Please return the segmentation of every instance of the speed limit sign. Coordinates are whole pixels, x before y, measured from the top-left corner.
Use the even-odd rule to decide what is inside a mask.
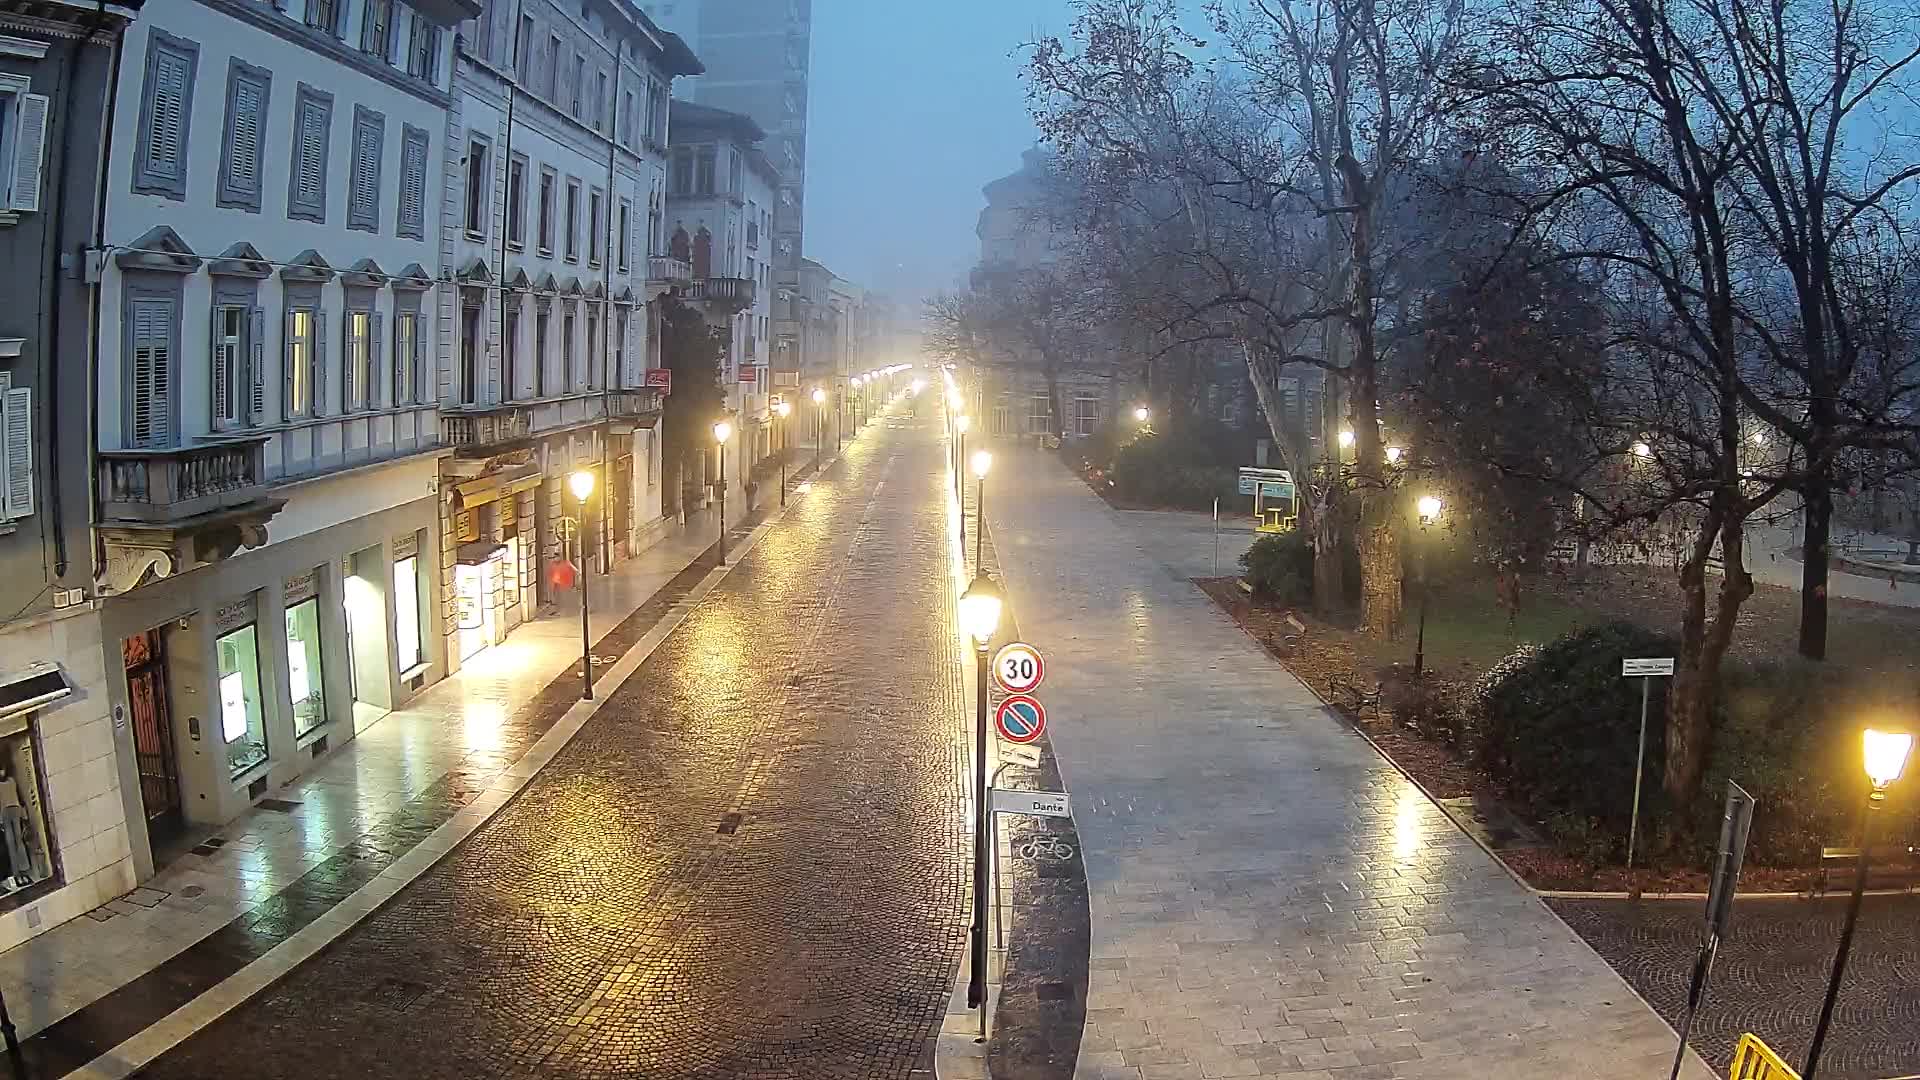
[[[993,675],[999,686],[1009,693],[1028,693],[1038,687],[1043,679],[1044,667],[1040,654],[1032,645],[1016,642],[1002,647],[996,654],[993,661]]]

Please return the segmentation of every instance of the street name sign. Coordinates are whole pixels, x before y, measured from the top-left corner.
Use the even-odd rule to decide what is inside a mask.
[[[993,661],[993,676],[1002,689],[1011,694],[1028,694],[1039,686],[1044,676],[1044,664],[1037,648],[1022,642],[1014,642],[1002,647],[996,654]]]
[[[1675,668],[1675,660],[1671,658],[1625,658],[1623,662],[1623,677],[1640,677],[1673,676]]]
[[[1001,760],[1029,768],[1038,768],[1041,757],[1039,750],[1032,746],[1006,742],[1003,740],[998,747],[998,753]]]
[[[1015,694],[1004,699],[995,710],[995,723],[1001,737],[1011,742],[1021,744],[1034,742],[1044,733],[1046,721],[1046,710],[1036,698],[1022,694]]]
[[[1009,813],[1035,816],[1058,817],[1071,817],[1070,800],[1068,793],[1047,792],[994,788],[991,792],[991,808],[996,813]]]

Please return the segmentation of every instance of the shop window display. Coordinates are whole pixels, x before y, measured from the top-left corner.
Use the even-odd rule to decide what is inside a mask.
[[[220,729],[226,746],[230,773],[236,777],[266,760],[268,754],[260,686],[256,627],[250,623],[223,635],[217,641],[219,672]]]
[[[285,613],[288,654],[289,687],[296,735],[303,735],[326,722],[318,599],[310,598],[288,608]]]
[[[52,877],[45,809],[40,790],[31,734],[24,716],[8,723],[14,730],[0,736],[0,859],[4,859],[4,875],[0,877],[0,895],[5,895]]]

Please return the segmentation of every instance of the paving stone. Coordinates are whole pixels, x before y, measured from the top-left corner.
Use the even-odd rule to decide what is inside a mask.
[[[907,1078],[943,1012],[965,940],[969,842],[962,775],[963,709],[944,511],[944,452],[926,428],[897,428],[863,439],[688,618],[535,779],[482,830],[330,947],[142,1072],[153,1080],[195,1080],[242,1071],[260,1080],[350,1077],[462,1080],[484,1078]],[[741,815],[732,836],[715,833],[725,814]]]
[[[1186,578],[1211,561],[1207,535],[1190,529],[1187,515],[1113,512],[1052,456],[1021,450],[996,463],[1021,481],[986,501],[1022,635],[1046,654],[1051,743],[1070,782],[1092,897],[1096,956],[1126,958],[1126,969],[1095,963],[1090,995],[1126,983],[1136,997],[1128,1006],[1169,1049],[1184,1049],[1204,1067],[1250,1069],[1259,1057],[1229,1061],[1202,1053],[1221,1046],[1217,1029],[1184,1027],[1176,1018],[1222,1005],[1244,1010],[1243,1026],[1262,1036],[1269,1076],[1343,1069],[1388,1075],[1404,1063],[1441,1068],[1423,1060],[1362,1062],[1358,1051],[1428,1050],[1428,1039],[1474,1065],[1498,1047],[1516,1053],[1508,1072],[1463,1070],[1463,1075],[1546,1078],[1565,1058],[1611,1062],[1614,1047],[1673,1036],[1603,962],[1419,791],[1270,658]],[[1162,960],[1174,965],[1170,988],[1136,975],[1137,965]],[[1408,1031],[1392,1046],[1371,1040],[1383,1031]],[[1195,977],[1188,960],[1203,960],[1210,979]],[[1246,989],[1238,1000],[1209,995]]]

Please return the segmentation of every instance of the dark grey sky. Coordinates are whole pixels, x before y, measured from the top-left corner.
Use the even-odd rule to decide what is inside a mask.
[[[805,253],[851,281],[888,294],[917,309],[920,296],[951,286],[972,264],[978,251],[973,231],[985,182],[1016,170],[1020,154],[1036,137],[1026,111],[1016,48],[1040,32],[1063,33],[1069,17],[1067,0],[814,0],[813,12]]]

